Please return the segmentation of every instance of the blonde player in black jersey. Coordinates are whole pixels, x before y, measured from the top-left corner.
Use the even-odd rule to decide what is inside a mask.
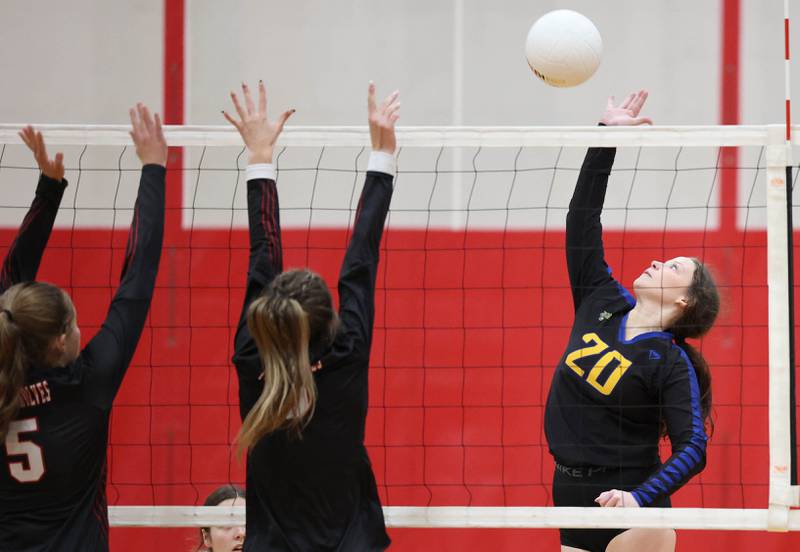
[[[367,552],[384,550],[389,544],[374,476],[364,443],[368,398],[368,377],[374,315],[374,297],[381,238],[393,191],[395,137],[394,126],[398,116],[397,92],[378,105],[372,83],[368,91],[368,112],[372,149],[352,233],[338,279],[339,310],[337,315],[326,283],[316,274],[306,269],[283,271],[276,172],[272,164],[273,147],[291,111],[286,111],[276,122],[266,119],[266,91],[260,82],[258,108],[244,85],[245,106],[231,93],[240,120],[225,116],[239,130],[251,156],[247,171],[250,255],[244,304],[235,339],[234,361],[239,381],[240,412],[244,422],[238,438],[240,446],[248,449],[245,551],[312,551]]]
[[[711,328],[719,311],[719,296],[708,270],[697,258],[680,256],[663,262],[653,260],[633,283],[633,295],[612,277],[603,252],[601,217],[607,183],[615,155],[615,148],[589,148],[567,213],[566,246],[568,268],[576,316],[567,349],[553,376],[545,413],[545,428],[549,446],[556,463],[552,495],[556,506],[669,507],[671,494],[704,468],[707,438],[705,427],[711,404],[709,369],[701,354],[685,340],[701,336]],[[619,552],[673,551],[675,546],[675,531],[668,529],[595,530],[561,529],[562,551]],[[618,107],[610,98],[600,125],[619,126],[649,124],[650,120],[639,115],[648,93],[642,91],[628,96]],[[664,434],[669,436],[673,453],[662,465],[657,444]]]

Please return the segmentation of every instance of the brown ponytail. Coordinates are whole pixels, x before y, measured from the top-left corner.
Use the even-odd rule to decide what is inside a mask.
[[[319,351],[331,342],[336,319],[330,294],[324,281],[317,274],[304,270],[292,270],[284,273],[275,278],[263,295],[252,302],[247,313],[248,328],[259,350],[264,370],[264,388],[259,398],[244,420],[237,439],[240,450],[252,447],[264,436],[279,429],[287,429],[299,436],[313,415],[316,401],[316,388],[311,369],[310,350]]]
[[[68,295],[59,288],[45,283],[27,282],[12,286],[0,296],[0,441],[5,438],[9,425],[17,413],[21,405],[20,392],[25,383],[25,378],[30,365],[46,367],[53,361],[53,340],[68,331],[75,315],[74,308]]]
[[[714,429],[710,416],[712,405],[711,376],[708,364],[700,351],[685,341],[689,338],[697,338],[702,336],[710,330],[719,314],[720,306],[720,298],[716,285],[708,268],[697,259],[692,259],[695,265],[695,269],[688,293],[688,304],[682,315],[669,330],[673,335],[677,344],[686,354],[692,364],[697,377],[700,395],[701,410],[704,423]]]

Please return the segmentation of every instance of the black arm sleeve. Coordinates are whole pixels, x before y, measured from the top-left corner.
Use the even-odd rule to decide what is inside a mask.
[[[641,506],[647,506],[664,496],[669,496],[705,467],[707,438],[701,411],[699,387],[695,371],[688,357],[681,350],[681,359],[675,363],[662,384],[660,403],[672,446],[672,454],[661,467],[632,493]]]
[[[81,358],[86,368],[86,392],[89,402],[103,409],[110,408],[133,356],[143,329],[152,299],[161,254],[164,229],[165,191],[165,167],[150,164],[143,167],[121,275],[120,285],[111,303],[105,320],[98,332],[81,353]]]
[[[583,163],[568,211],[566,227],[566,257],[575,310],[579,308],[581,301],[600,286],[611,280],[610,272],[604,258],[602,235],[601,214],[604,202],[608,179],[613,165],[616,150],[612,148],[590,148]]]
[[[260,396],[263,386],[261,378],[263,371],[257,348],[248,329],[246,319],[249,306],[282,270],[282,252],[278,195],[275,181],[270,179],[256,179],[248,181],[247,188],[250,247],[248,270],[244,301],[235,337],[233,362],[236,368],[239,384],[240,416],[244,418]]]
[[[340,272],[338,287],[340,305],[339,310],[341,325],[340,333],[349,345],[351,355],[361,362],[355,363],[366,367],[369,359],[374,319],[374,297],[379,258],[379,250],[385,221],[389,208],[393,191],[393,177],[386,173],[369,171],[360,198],[353,233]]]
[[[8,251],[0,275],[0,294],[16,283],[35,280],[43,253],[49,239],[58,210],[67,184],[66,180],[57,181],[42,174],[39,180],[34,200],[22,223],[17,236]]]

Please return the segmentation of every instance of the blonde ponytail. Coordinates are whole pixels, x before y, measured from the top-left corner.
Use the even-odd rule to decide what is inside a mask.
[[[337,320],[333,310],[332,299],[324,280],[315,273],[305,270],[293,270],[281,274],[275,278],[263,295],[252,302],[247,313],[248,328],[258,348],[264,371],[264,385],[261,395],[246,417],[237,438],[240,452],[255,445],[262,437],[277,430],[286,430],[299,437],[313,416],[317,398],[317,391],[310,364],[319,360],[310,358],[310,351],[325,351],[332,342]]]

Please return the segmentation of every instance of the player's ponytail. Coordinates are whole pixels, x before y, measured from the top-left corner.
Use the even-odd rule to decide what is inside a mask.
[[[684,310],[683,314],[669,329],[675,338],[676,343],[683,349],[692,364],[697,377],[700,395],[701,409],[704,422],[712,426],[710,415],[712,405],[711,376],[708,364],[700,351],[686,341],[687,338],[697,338],[706,334],[712,327],[719,313],[720,305],[720,299],[717,287],[708,268],[697,259],[692,259],[695,264],[695,269],[688,293],[688,304]]]
[[[252,302],[247,313],[248,328],[258,348],[262,360],[264,385],[261,395],[244,420],[238,438],[239,450],[252,447],[264,436],[279,429],[286,429],[298,436],[313,416],[316,400],[316,388],[311,368],[312,361],[316,362],[330,343],[336,319],[330,294],[324,281],[311,271],[296,270],[284,273],[275,278],[263,295]]]
[[[62,290],[49,284],[34,282],[27,282],[13,286],[0,296],[0,441],[4,440],[11,422],[21,406],[20,392],[25,383],[26,374],[29,366],[34,365],[45,367],[50,365],[54,360],[53,340],[68,331],[75,315],[71,300]]]

